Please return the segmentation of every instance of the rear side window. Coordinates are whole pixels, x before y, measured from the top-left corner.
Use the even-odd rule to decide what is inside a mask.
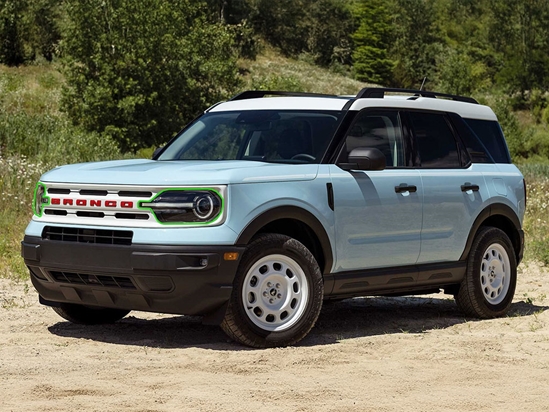
[[[511,163],[510,155],[501,129],[499,123],[496,121],[473,119],[464,119],[468,125],[482,142],[496,163]]]
[[[416,140],[421,161],[421,167],[426,168],[457,168],[461,167],[456,141],[453,133],[443,114],[415,112],[409,112],[409,116],[414,136]]]
[[[461,138],[473,163],[495,163],[490,155],[488,150],[461,116],[455,113],[448,113],[449,118],[450,118],[455,129]]]

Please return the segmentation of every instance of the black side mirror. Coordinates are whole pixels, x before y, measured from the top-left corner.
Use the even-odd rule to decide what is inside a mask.
[[[152,159],[155,159],[160,152],[164,149],[164,146],[160,147],[159,147],[153,152]]]
[[[348,156],[348,163],[341,163],[337,165],[344,170],[384,170],[386,167],[386,157],[379,149],[367,147],[358,147],[351,151]]]

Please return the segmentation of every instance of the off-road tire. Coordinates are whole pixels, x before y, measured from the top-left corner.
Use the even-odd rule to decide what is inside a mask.
[[[126,310],[106,308],[97,308],[75,304],[65,303],[61,303],[59,307],[51,307],[59,316],[73,323],[80,324],[94,325],[95,324],[107,324],[116,322],[126,316],[130,311]]]
[[[468,257],[466,274],[455,297],[456,302],[461,310],[466,316],[481,318],[492,318],[505,315],[509,309],[515,292],[517,273],[517,266],[515,253],[511,242],[507,234],[498,228],[490,227],[482,227],[476,235]]]
[[[232,294],[221,327],[230,338],[245,345],[258,348],[288,346],[296,343],[306,336],[316,322],[322,306],[323,296],[323,278],[316,260],[308,249],[300,242],[287,236],[278,234],[261,234],[252,240],[243,255],[234,281]]]

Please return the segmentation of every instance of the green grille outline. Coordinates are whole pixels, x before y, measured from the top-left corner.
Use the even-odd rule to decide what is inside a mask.
[[[32,204],[33,215],[34,215],[40,218],[43,214],[44,207],[50,205],[50,197],[46,196],[47,192],[47,188],[46,185],[39,181],[38,181],[35,187]],[[47,199],[47,203],[42,203],[41,201],[40,205],[39,214],[36,213],[36,207],[37,197],[38,191],[40,186],[42,186],[44,190],[44,194],[43,198]]]
[[[208,225],[217,220],[219,216],[223,214],[224,210],[225,203],[223,197],[219,191],[213,188],[198,187],[194,188],[168,188],[164,189],[151,198],[152,199],[138,201],[138,209],[150,212],[155,219],[157,223],[161,225],[174,226],[191,226],[189,225],[197,226],[195,225],[203,226]],[[213,217],[210,220],[202,222],[161,222],[156,215],[153,209],[149,207],[143,207],[142,204],[144,202],[152,202],[158,197],[164,193],[171,191],[193,191],[212,192],[220,198],[221,202],[221,206],[219,212]]]

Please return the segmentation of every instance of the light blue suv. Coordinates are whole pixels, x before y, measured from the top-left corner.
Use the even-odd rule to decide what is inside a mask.
[[[117,321],[133,310],[204,316],[204,323],[217,324],[234,340],[253,347],[285,346],[299,342],[313,327],[325,300],[371,295],[410,295],[443,291],[453,295],[465,315],[487,318],[507,313],[515,291],[516,268],[524,253],[522,223],[526,205],[525,180],[512,162],[494,111],[470,98],[416,90],[368,88],[351,97],[282,92],[248,91],[210,108],[156,153],[153,160],[126,160],[61,166],[43,175],[35,190],[34,213],[22,243],[22,253],[41,301],[70,322],[90,324]]]

